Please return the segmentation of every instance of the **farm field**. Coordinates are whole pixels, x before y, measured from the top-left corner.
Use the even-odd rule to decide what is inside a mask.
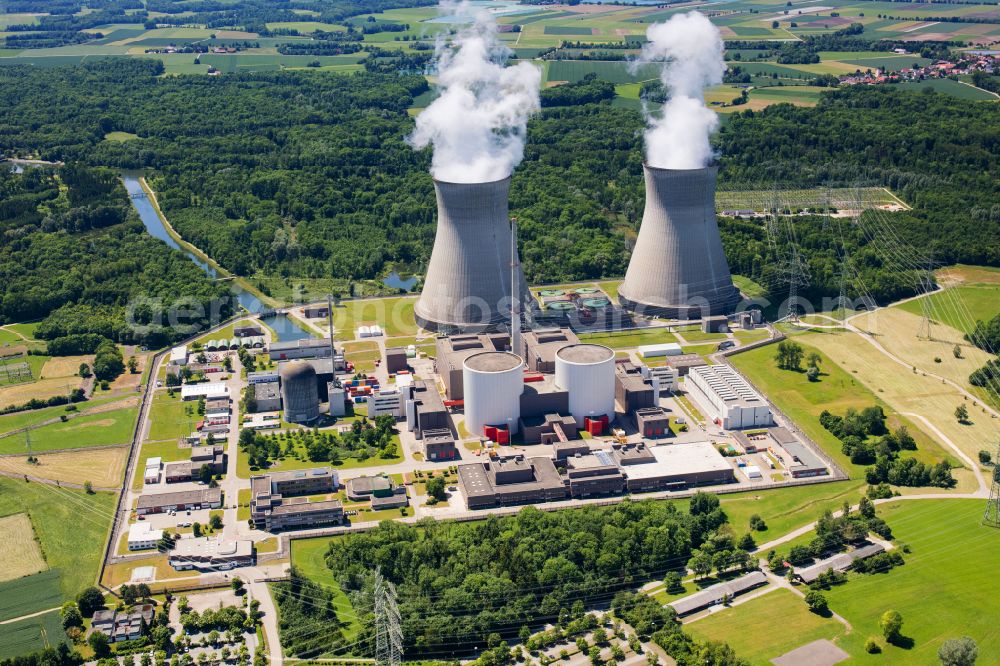
[[[980,407],[976,408],[953,387],[941,381],[907,369],[883,354],[856,333],[822,333],[807,333],[795,338],[800,342],[814,346],[836,363],[855,386],[866,388],[869,396],[873,391],[895,411],[909,415],[910,420],[925,427],[928,422],[942,432],[971,459],[975,461],[985,442],[996,442],[996,424]],[[965,404],[969,410],[971,423],[963,425],[957,423],[953,412],[959,404]]]
[[[34,537],[34,532],[27,513],[18,513],[0,518],[0,584],[44,571],[48,568]],[[0,617],[5,611],[0,607]]]
[[[813,351],[821,352],[821,381],[811,383],[804,373],[777,369],[774,359],[776,345],[771,344],[730,357],[731,363],[742,372],[804,432],[819,445],[851,478],[863,478],[864,467],[851,464],[841,450],[841,442],[819,424],[819,414],[825,410],[841,415],[849,408],[861,409],[874,405],[881,405],[888,417],[887,422],[890,427],[905,425],[917,441],[918,449],[912,455],[926,463],[946,458],[954,459],[954,455],[925,434],[924,429],[912,420],[900,414],[879,394],[874,393],[859,380],[853,377],[848,369],[834,362],[825,352],[825,346],[811,345],[819,337],[834,337],[833,334],[809,334],[794,338],[804,347],[806,355]]]
[[[31,441],[32,451],[36,452],[127,443],[131,440],[137,414],[137,408],[131,407],[81,416],[65,421],[42,426],[31,431]],[[0,439],[0,454],[13,453],[20,453],[24,450],[25,442],[23,434]]]
[[[118,488],[125,471],[125,465],[128,454],[128,446],[37,454],[37,463],[28,463],[23,456],[0,457],[0,471],[49,479],[67,483],[80,484],[89,480],[96,488]]]
[[[750,661],[753,665],[768,666],[771,659],[815,640],[824,639],[838,641],[845,633],[845,627],[833,618],[825,618],[810,612],[802,599],[787,589],[777,589],[762,596],[721,611],[702,619],[684,624],[685,632],[699,639],[727,642],[739,656]]]
[[[62,628],[61,620],[58,610],[38,616],[8,624],[0,624],[0,659],[12,658],[26,653],[40,650],[47,647],[54,647],[60,643],[66,642],[65,634]]]
[[[52,419],[64,415],[73,415],[74,413],[66,410],[69,405],[60,405],[36,410],[17,412],[0,416],[0,434],[5,433]],[[105,410],[110,406],[114,407],[120,403],[123,406],[129,403],[128,399],[124,401],[116,397],[104,397],[76,404],[79,413],[84,414],[98,409]]]
[[[963,333],[971,333],[977,321],[987,322],[1000,312],[1000,284],[965,284],[929,294],[920,298],[908,301],[895,307],[923,318],[926,313],[934,322],[946,325]]]
[[[60,575],[59,570],[46,570],[15,579],[0,582],[0,621],[7,620],[62,605],[62,598],[59,581]]]
[[[939,93],[949,94],[959,98],[974,101],[997,101],[998,97],[991,93],[960,82],[949,79],[931,79],[923,81],[917,81],[892,84],[900,89],[915,92],[923,92],[927,87]]]
[[[0,477],[0,515],[5,516],[20,513],[28,513],[42,552],[49,567],[60,571],[60,589],[64,598],[71,598],[94,580],[114,509],[115,497],[113,493],[97,492],[91,495],[79,491],[38,483],[32,483]]]

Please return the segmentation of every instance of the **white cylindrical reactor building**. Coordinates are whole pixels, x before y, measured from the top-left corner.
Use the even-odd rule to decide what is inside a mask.
[[[521,357],[507,352],[482,352],[468,357],[463,365],[464,415],[466,428],[471,436],[483,436],[485,426],[508,426],[511,434],[517,433],[520,414],[520,397],[523,391],[523,361]]]
[[[579,424],[587,417],[596,418],[606,415],[613,420],[615,409],[615,354],[613,350],[605,346],[593,344],[573,344],[560,348],[555,355],[555,382],[558,387],[568,392],[568,401],[569,411]]]

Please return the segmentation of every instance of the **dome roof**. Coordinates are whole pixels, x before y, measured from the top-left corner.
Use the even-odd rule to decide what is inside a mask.
[[[300,360],[294,360],[281,365],[279,369],[279,375],[282,382],[293,381],[308,380],[315,381],[316,377],[316,371],[310,363]]]

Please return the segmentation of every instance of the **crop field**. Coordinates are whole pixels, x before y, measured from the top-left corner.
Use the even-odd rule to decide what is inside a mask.
[[[34,452],[54,451],[64,449],[128,443],[131,439],[133,429],[137,415],[137,408],[132,407],[85,415],[60,422],[42,426],[31,431],[31,447]],[[16,435],[0,439],[0,454],[24,452],[25,440],[23,435]]]
[[[26,512],[30,518],[42,552],[49,567],[60,571],[60,589],[64,598],[72,598],[84,587],[94,580],[114,509],[115,497],[113,493],[99,492],[89,495],[83,492],[39,483],[27,483],[23,481],[0,477],[0,515],[4,516]]]
[[[53,647],[67,640],[61,624],[61,620],[58,610],[35,617],[8,624],[0,624],[0,659],[5,659],[40,650],[47,647]]]
[[[54,396],[67,395],[80,386],[81,382],[80,378],[68,377],[45,379],[24,383],[0,387],[0,409],[9,405],[22,404],[32,399],[44,400]]]
[[[26,513],[18,513],[0,518],[0,593],[4,582],[22,578],[47,570],[47,565],[35,539],[30,519]],[[0,604],[0,619],[4,619],[5,608]],[[0,598],[6,599],[9,594],[3,593]]]
[[[96,449],[94,450],[70,451],[36,454],[37,463],[29,463],[21,456],[0,457],[0,470],[15,474],[22,474],[64,482],[78,484],[88,480],[97,488],[113,488],[119,486],[124,473],[128,450],[126,446]]]
[[[915,92],[922,92],[928,88],[938,93],[948,94],[963,99],[974,101],[997,101],[997,96],[989,92],[958,81],[947,79],[929,79],[931,80],[907,82],[892,84],[900,89]]]
[[[39,572],[14,579],[10,579],[0,582],[0,621],[7,620],[61,605],[60,574],[58,570],[44,570]],[[42,562],[43,568],[46,563]]]
[[[618,84],[650,80],[656,78],[658,74],[656,68],[649,66],[640,67],[635,73],[629,72],[629,66],[626,62],[603,61],[573,61],[565,60],[550,62],[548,70],[548,80],[573,82],[581,80],[589,74],[596,73],[599,78]]]
[[[811,383],[804,373],[777,369],[774,359],[776,345],[767,345],[730,357],[732,364],[748,376],[755,385],[790,418],[853,478],[863,476],[863,468],[852,464],[841,451],[841,442],[818,423],[819,415],[824,409],[836,414],[842,414],[849,408],[861,409],[880,404],[889,418],[889,425],[904,424],[918,441],[918,450],[912,454],[923,461],[938,460],[946,457],[946,452],[912,421],[901,415],[879,395],[875,394],[825,354],[821,353],[821,381]],[[803,346],[807,355],[813,351],[825,352],[825,347],[813,348],[811,344],[835,335],[808,334],[795,338]]]

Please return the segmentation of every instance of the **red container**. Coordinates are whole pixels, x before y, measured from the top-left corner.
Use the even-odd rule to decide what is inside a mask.
[[[508,429],[496,429],[496,442],[499,444],[508,444],[510,440],[510,435]]]
[[[497,441],[497,428],[494,426],[490,426],[486,425],[488,426],[484,426],[484,435],[491,441]]]

